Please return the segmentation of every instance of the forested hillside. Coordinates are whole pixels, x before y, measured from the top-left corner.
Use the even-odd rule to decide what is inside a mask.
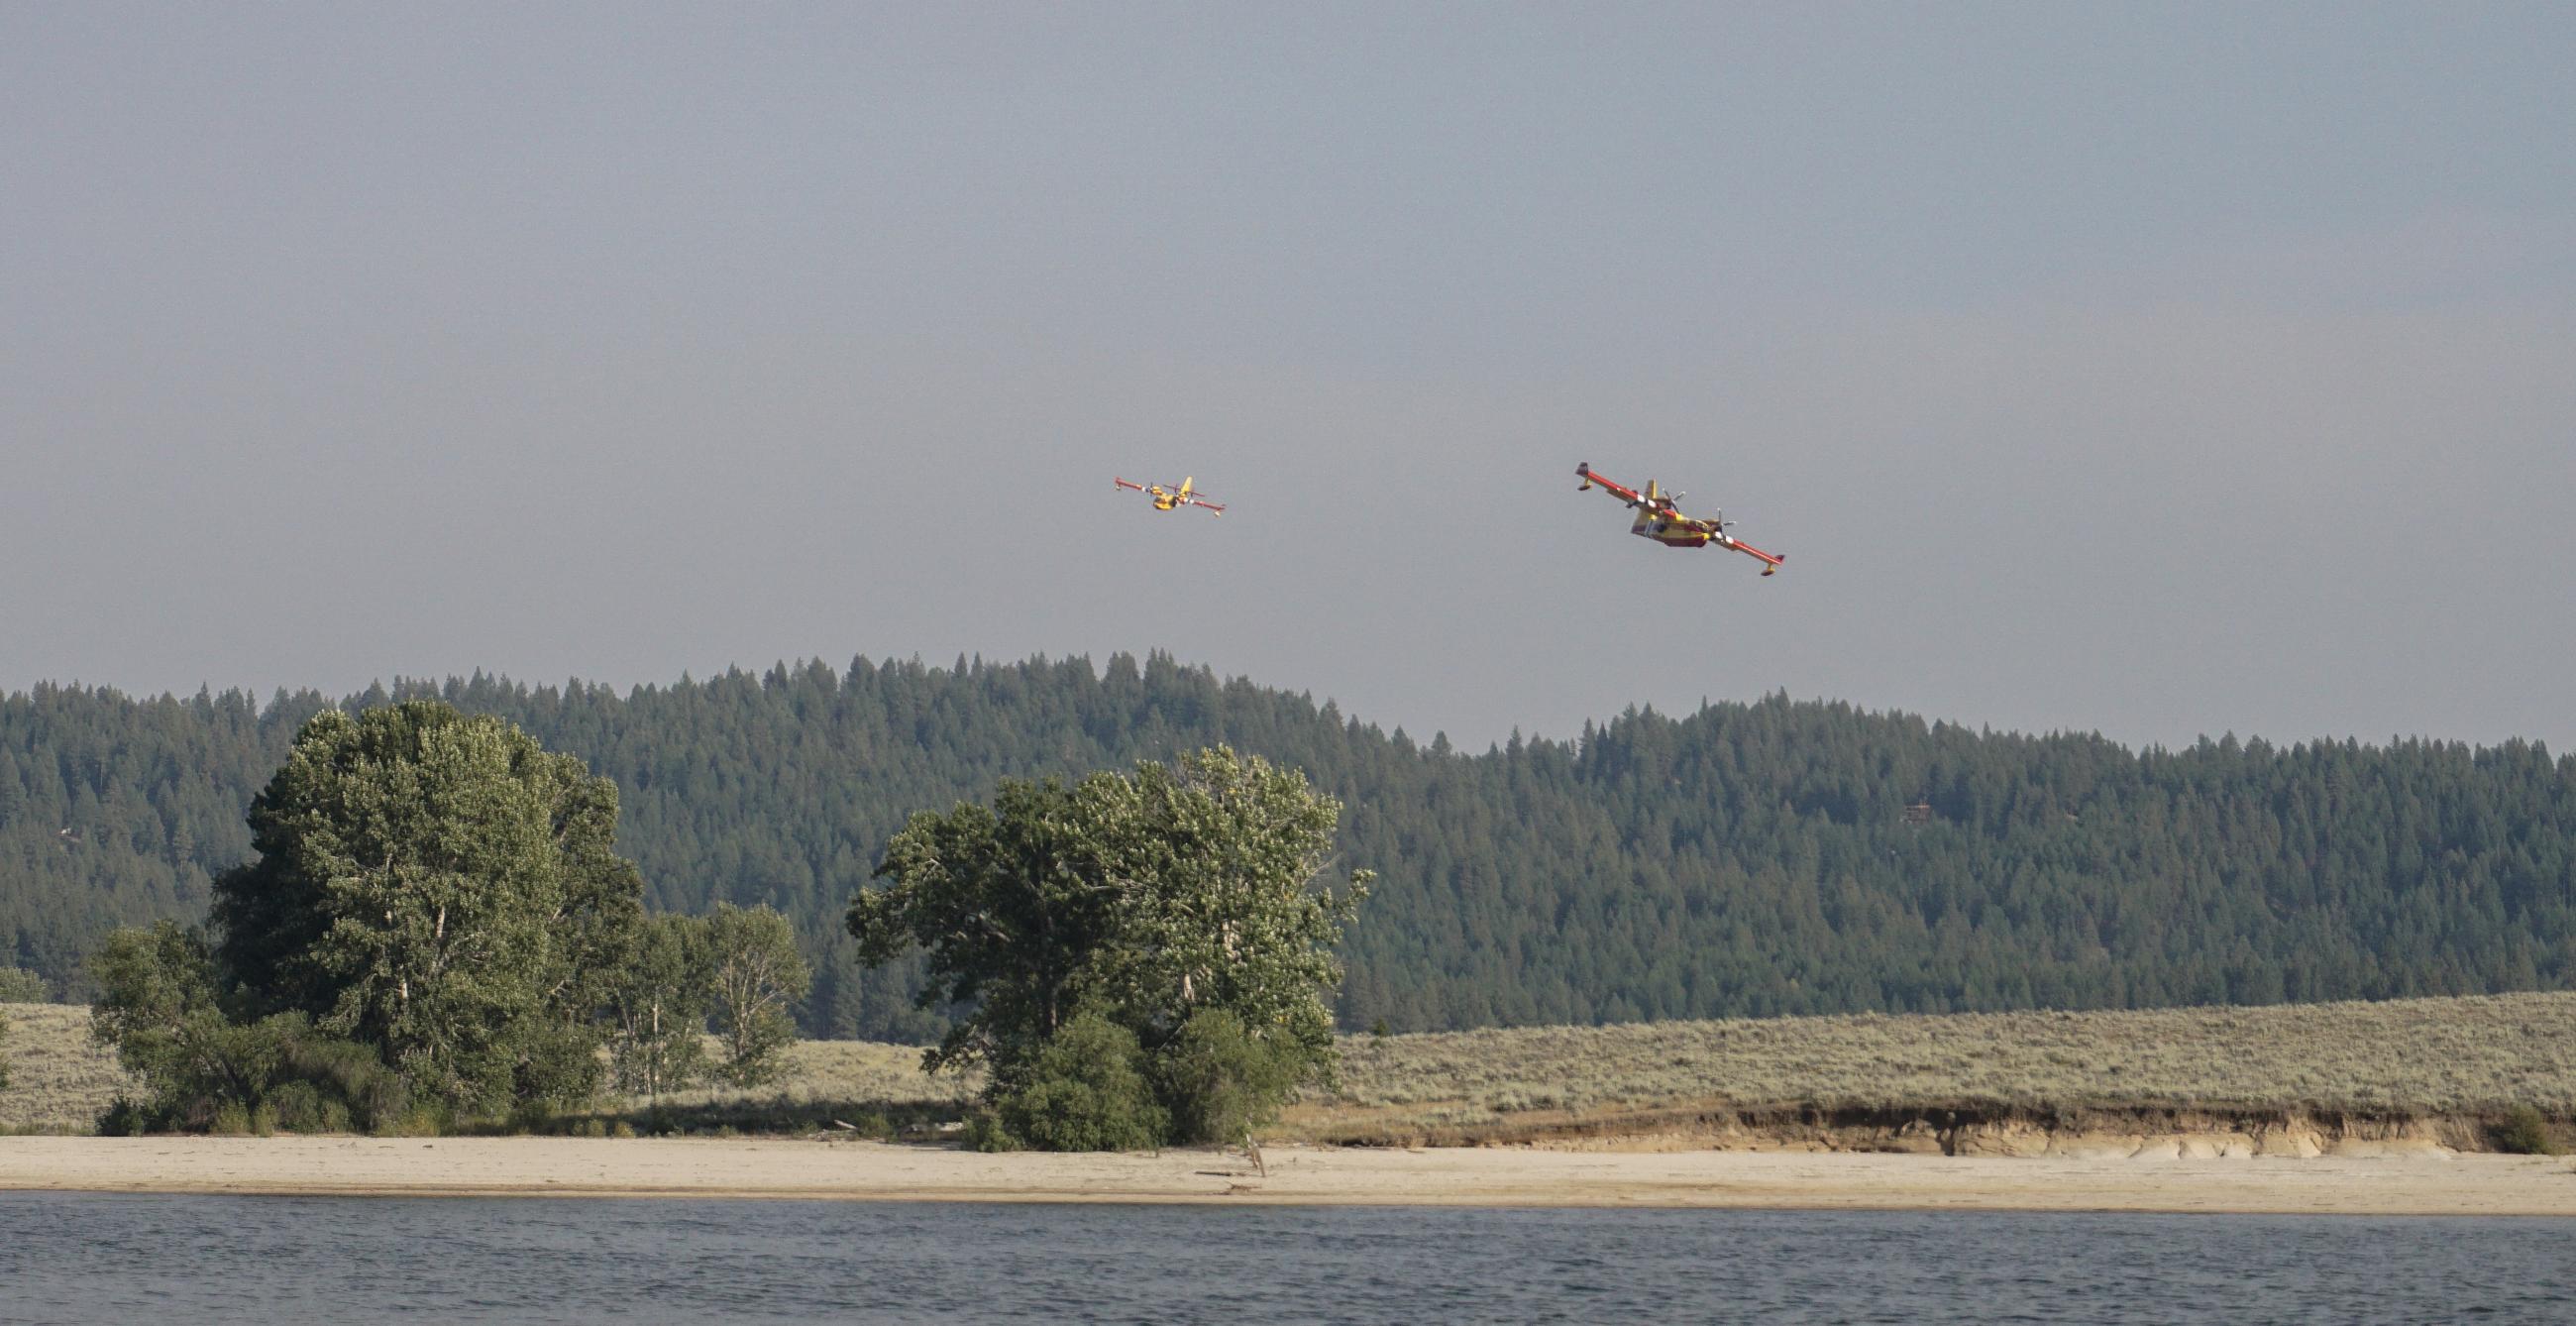
[[[1347,863],[1381,872],[1346,946],[1345,1027],[1410,1029],[1815,1012],[2127,1007],[2555,989],[2576,985],[2576,764],[2532,745],[2215,743],[2140,754],[2092,736],[2003,736],[1823,703],[1716,704],[1683,719],[1632,711],[1571,741],[1522,741],[1472,756],[1345,719],[1330,705],[1155,658],[1006,664],[820,663],[635,689],[532,687],[484,677],[375,689],[344,704],[423,694],[512,719],[550,748],[575,753],[622,788],[621,840],[661,908],[768,903],[796,918],[818,963],[808,1027],[839,1036],[918,1037],[934,1025],[908,1008],[909,970],[857,971],[838,919],[888,837],[912,811],[985,796],[998,776],[1079,773],[1220,741],[1302,767],[1343,802]],[[242,812],[322,695],[133,700],[111,691],[47,686],[0,700],[0,958],[67,982],[108,925],[201,912],[210,875],[249,854]]]

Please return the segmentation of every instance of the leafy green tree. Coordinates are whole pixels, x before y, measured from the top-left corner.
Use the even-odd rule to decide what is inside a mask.
[[[1219,747],[1184,756],[1175,768],[1151,761],[1111,786],[1123,795],[1107,799],[1116,923],[1114,941],[1091,952],[1085,975],[1085,997],[1133,1028],[1149,1049],[1169,1045],[1192,1019],[1209,1010],[1232,1014],[1248,1036],[1276,1047],[1299,1067],[1293,1080],[1329,1070],[1333,1052],[1331,996],[1344,974],[1335,950],[1373,875],[1354,871],[1340,891],[1315,886],[1333,858],[1338,803],[1313,791],[1303,773]]]
[[[715,1031],[725,1054],[716,1074],[732,1085],[749,1088],[775,1080],[781,1070],[780,1054],[795,1039],[796,1025],[789,1012],[812,987],[812,970],[799,950],[793,926],[785,916],[766,906],[746,909],[722,902],[702,922],[707,992]]]
[[[706,927],[700,919],[674,914],[652,914],[639,923],[633,956],[610,989],[609,1004],[613,1025],[609,1044],[612,1071],[619,1090],[651,1097],[693,1086],[706,1072],[703,1038],[710,999]]]
[[[255,861],[216,879],[212,917],[224,936],[215,956],[243,992],[246,1015],[300,1011],[331,1033],[377,1046],[419,1094],[457,1110],[494,1114],[518,1102],[581,1099],[596,1090],[601,1029],[593,1017],[627,958],[641,914],[641,877],[613,848],[618,801],[614,786],[497,718],[469,718],[444,703],[413,701],[349,715],[328,710],[307,721],[285,763],[251,807]]]
[[[852,902],[846,921],[864,962],[880,964],[908,957],[916,947],[926,950],[929,981],[916,1000],[923,1009],[952,1005],[969,1009],[923,1057],[926,1071],[986,1064],[1003,1080],[1027,1063],[1075,1010],[1076,984],[1094,954],[1116,938],[1113,873],[1102,823],[1113,816],[1116,775],[1095,775],[1076,787],[1004,778],[990,807],[961,802],[946,815],[923,811],[889,842],[876,876],[893,880],[892,887],[862,890]]]
[[[221,1004],[215,965],[202,934],[165,920],[146,928],[126,928],[111,932],[92,960],[92,975],[102,994],[93,1004],[89,1035],[96,1044],[116,1047],[125,1070],[151,1087],[187,1076],[239,1077],[221,1067],[221,1057],[205,1048],[230,1020]]]
[[[1076,782],[1003,780],[990,808],[963,803],[947,814],[923,812],[889,843],[879,874],[894,881],[855,898],[847,922],[866,959],[882,962],[922,947],[932,984],[922,997],[967,1009],[924,1065],[986,1064],[1006,1125],[1032,1144],[1052,1145],[1018,1127],[1011,1103],[1039,1084],[1038,1066],[1061,1058],[1056,1040],[1078,1012],[1121,1027],[1150,1059],[1175,1043],[1194,1017],[1220,1010],[1282,1070],[1257,1085],[1278,1092],[1329,1070],[1333,1048],[1327,996],[1341,974],[1332,952],[1370,877],[1357,871],[1339,891],[1315,883],[1330,860],[1337,803],[1313,791],[1302,774],[1217,747],[1186,756],[1175,767],[1144,761],[1131,776],[1100,772]]]

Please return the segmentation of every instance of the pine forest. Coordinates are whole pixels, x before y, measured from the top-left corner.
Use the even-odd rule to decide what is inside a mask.
[[[801,1019],[812,1035],[919,1041],[939,1034],[942,1014],[913,1008],[918,966],[861,967],[841,920],[909,815],[989,796],[1000,777],[1074,776],[1221,743],[1300,768],[1342,803],[1341,864],[1379,873],[1344,947],[1343,1028],[1399,1031],[1813,1013],[2135,1008],[2563,989],[2576,985],[2576,763],[2533,744],[2201,742],[2183,750],[2133,750],[2093,735],[2018,736],[1780,696],[1674,716],[1633,709],[1562,741],[1519,739],[1476,755],[1363,723],[1312,699],[1155,656],[1008,663],[818,662],[633,689],[529,685],[489,676],[380,686],[338,701],[313,692],[133,699],[112,690],[50,685],[0,698],[0,964],[30,968],[68,998],[86,995],[85,956],[111,926],[204,915],[211,875],[250,855],[244,810],[304,721],[320,709],[427,696],[507,718],[620,788],[619,849],[642,867],[651,906],[686,911],[766,903],[794,918],[817,975]]]

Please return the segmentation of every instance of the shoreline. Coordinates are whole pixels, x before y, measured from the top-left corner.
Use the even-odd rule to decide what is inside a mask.
[[[43,1137],[0,1137],[0,1192],[134,1193],[249,1196],[576,1197],[880,1201],[1863,1210],[2096,1211],[2155,1213],[2576,1216],[2576,1167],[2568,1159],[2437,1152],[2388,1157],[2238,1158],[1980,1157],[1814,1152],[1614,1152],[1487,1148],[1412,1150],[1267,1146],[1267,1176],[1241,1153],[1191,1150],[1147,1155],[986,1154],[898,1143],[732,1139]]]

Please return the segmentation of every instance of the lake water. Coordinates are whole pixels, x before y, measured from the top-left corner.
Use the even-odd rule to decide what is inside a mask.
[[[262,1198],[0,1193],[0,1323],[453,1321],[686,1323],[771,1321],[1456,1322],[1762,1321],[1767,1322],[2567,1322],[2576,1316],[2576,1221],[2120,1215],[913,1204],[702,1200]]]

